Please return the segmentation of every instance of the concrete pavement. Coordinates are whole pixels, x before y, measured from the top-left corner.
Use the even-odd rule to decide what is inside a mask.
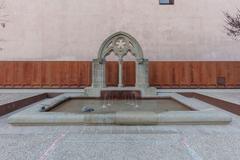
[[[232,123],[228,125],[180,125],[144,126],[11,126],[6,122],[7,118],[14,113],[0,117],[0,160],[110,160],[114,159],[125,160],[207,160],[239,160],[240,154],[240,117],[226,111],[233,119]],[[24,107],[22,110],[29,107]]]

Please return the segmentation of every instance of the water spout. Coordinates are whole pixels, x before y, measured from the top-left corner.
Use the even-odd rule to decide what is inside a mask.
[[[105,94],[104,97],[102,108],[104,109],[107,108],[106,104],[107,96]]]
[[[138,93],[134,92],[134,96],[135,108],[138,108],[139,107],[136,95]]]
[[[112,96],[110,95],[108,95],[107,98],[108,101],[107,106],[111,106],[111,100]]]

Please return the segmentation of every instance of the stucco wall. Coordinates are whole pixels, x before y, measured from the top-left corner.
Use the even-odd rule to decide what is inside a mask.
[[[99,48],[104,39],[113,33],[120,31],[124,31],[130,34],[136,38],[142,46],[145,56],[152,60],[240,60],[240,41],[235,41],[225,35],[223,26],[224,20],[223,11],[235,12],[238,5],[240,9],[240,0],[175,0],[175,5],[171,6],[159,5],[158,0],[5,0],[6,8],[0,13],[8,15],[7,19],[8,21],[5,28],[0,27],[0,47],[4,49],[0,51],[0,60],[90,60],[96,57]]]

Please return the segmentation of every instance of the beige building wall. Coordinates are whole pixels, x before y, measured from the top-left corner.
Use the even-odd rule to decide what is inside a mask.
[[[175,5],[159,5],[158,0],[5,0],[5,8],[0,11],[0,15],[9,15],[4,17],[4,21],[7,21],[5,28],[0,27],[0,60],[91,60],[96,57],[99,48],[104,39],[110,35],[118,31],[123,31],[128,33],[135,37],[142,46],[145,56],[151,60],[240,60],[240,41],[235,41],[227,36],[224,30],[224,20],[223,11],[235,12],[237,7],[240,7],[240,0],[175,0]]]

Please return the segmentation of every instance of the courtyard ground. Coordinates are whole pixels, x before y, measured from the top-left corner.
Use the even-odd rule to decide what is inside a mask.
[[[147,126],[59,126],[12,126],[7,123],[7,119],[13,112],[7,115],[0,117],[0,160],[110,160],[114,159],[125,160],[240,160],[240,117],[231,113],[224,111],[232,116],[233,120],[231,124],[225,125],[169,125]],[[177,92],[182,91],[195,92],[222,99],[237,104],[240,102],[239,98],[240,90],[159,90],[159,95],[162,92]],[[7,100],[13,99],[18,97],[21,98],[22,94],[37,94],[47,92],[58,92],[61,90],[0,90],[0,102],[5,101],[8,94]],[[62,90],[65,92],[76,92],[80,90]],[[17,112],[31,106],[28,106],[15,112]]]

